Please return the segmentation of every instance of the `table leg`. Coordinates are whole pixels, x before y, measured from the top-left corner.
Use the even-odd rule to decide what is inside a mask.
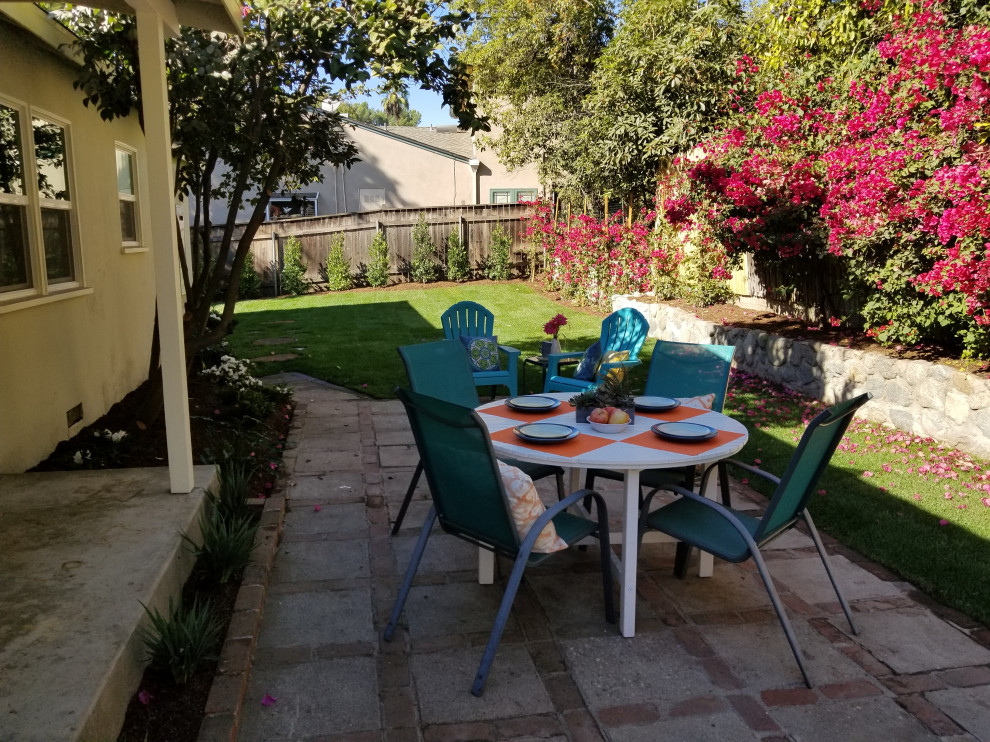
[[[712,554],[704,551],[699,551],[699,566],[698,573],[699,577],[713,577],[713,570],[714,558]],[[709,477],[704,492],[700,493],[706,498],[718,501],[720,497],[717,472],[713,472],[713,475]]]
[[[495,559],[495,555],[493,551],[479,547],[478,570],[478,584],[489,585],[494,583]]]
[[[635,633],[636,580],[638,552],[639,470],[625,472],[624,481],[624,509],[622,523],[622,553],[620,583],[620,632],[625,637],[633,637]]]

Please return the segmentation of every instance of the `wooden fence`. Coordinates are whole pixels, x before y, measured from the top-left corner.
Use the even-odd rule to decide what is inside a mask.
[[[455,206],[414,209],[391,209],[317,217],[304,217],[267,222],[260,226],[251,246],[255,268],[269,294],[277,291],[276,266],[282,267],[285,241],[294,236],[300,243],[303,261],[307,269],[306,277],[318,291],[326,283],[325,265],[331,242],[338,235],[344,236],[344,255],[350,262],[352,273],[360,279],[369,261],[369,247],[377,231],[383,231],[389,248],[391,283],[409,281],[408,274],[413,254],[412,232],[421,214],[426,218],[439,260],[445,261],[447,238],[454,229],[467,249],[473,276],[479,276],[488,254],[492,231],[499,224],[511,238],[513,270],[518,273],[526,271],[523,249],[528,243],[522,236],[524,228],[521,217],[531,213],[531,207],[521,204]],[[221,238],[222,228],[214,227],[212,237],[214,244]]]

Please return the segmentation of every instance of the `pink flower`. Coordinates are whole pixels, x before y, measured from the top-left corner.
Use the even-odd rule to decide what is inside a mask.
[[[321,505],[317,504],[313,507],[314,512],[320,512],[322,509]]]
[[[949,524],[949,521],[945,519],[940,519],[939,524],[941,526],[945,526]]]
[[[270,694],[266,693],[264,697],[263,697],[261,701],[261,705],[266,706],[271,706],[276,702],[276,698]]]
[[[146,690],[141,690],[137,695],[139,702],[144,705],[149,705],[154,697],[151,693]]]
[[[980,502],[986,507],[990,507],[990,497],[983,497],[985,498],[981,498]]]

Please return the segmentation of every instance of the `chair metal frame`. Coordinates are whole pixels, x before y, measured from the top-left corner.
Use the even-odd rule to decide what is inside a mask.
[[[446,533],[515,560],[471,690],[478,697],[482,693],[515,597],[527,565],[540,563],[553,555],[532,552],[535,541],[546,525],[553,520],[558,527],[558,533],[569,545],[590,535],[599,538],[606,620],[613,624],[616,619],[607,511],[604,499],[596,492],[581,489],[547,508],[521,540],[516,530],[487,429],[477,412],[472,409],[398,388],[395,393],[405,406],[435,500],[423,525],[384,633],[385,640],[392,639],[434,525],[437,521]],[[462,441],[466,452],[473,444],[475,463],[488,460],[488,467],[474,466],[472,473],[477,488],[469,493],[472,505],[471,509],[458,508],[464,495],[456,492],[438,470],[452,465],[447,451],[434,452],[437,438],[425,430],[427,420],[431,426],[464,430]],[[566,513],[566,509],[589,496],[596,502],[597,521]],[[483,507],[494,520],[471,523],[465,513]],[[500,499],[502,508],[484,500],[485,496]]]
[[[753,559],[807,687],[811,688],[812,684],[803,662],[795,635],[759,549],[804,520],[853,635],[857,633],[849,607],[839,587],[820,537],[806,506],[855,412],[872,397],[871,393],[864,393],[820,413],[808,425],[782,477],[732,459],[725,462],[776,484],[776,490],[760,519],[708,499],[688,489],[676,485],[663,487],[683,497],[650,513],[649,506],[659,487],[649,493],[640,512],[640,539],[648,527],[668,534],[688,545],[683,558],[687,559],[690,548],[694,546],[729,562],[737,563]],[[711,464],[702,475],[702,492],[709,476],[718,464]]]

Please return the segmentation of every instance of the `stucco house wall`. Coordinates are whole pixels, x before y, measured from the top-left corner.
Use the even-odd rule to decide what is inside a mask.
[[[68,123],[69,184],[80,271],[78,285],[62,292],[51,290],[45,296],[16,297],[0,292],[0,473],[21,473],[46,457],[57,443],[96,419],[146,378],[155,308],[155,286],[151,253],[145,245],[150,228],[141,195],[147,192],[147,178],[143,166],[144,138],[135,115],[111,123],[103,122],[93,107],[83,107],[80,93],[72,89],[73,63],[0,15],[0,101],[13,106],[29,106],[29,114],[47,115]],[[122,242],[115,156],[117,142],[136,150],[139,236],[138,244],[125,249]],[[67,411],[82,404],[82,420],[70,427],[67,423]]]
[[[322,182],[310,184],[295,193],[311,207],[307,213],[294,215],[328,215],[394,208],[428,208],[441,206],[510,203],[530,199],[541,192],[536,167],[531,165],[511,172],[500,163],[494,151],[482,149],[475,136],[452,127],[378,127],[358,122],[350,122],[344,126],[344,132],[356,145],[360,161],[349,168],[327,166],[323,169]],[[226,204],[214,202],[210,215],[215,225],[226,220]],[[237,222],[247,222],[251,210],[246,206],[238,210]],[[368,197],[379,194],[382,199],[371,202]],[[274,194],[274,199],[291,194]]]

